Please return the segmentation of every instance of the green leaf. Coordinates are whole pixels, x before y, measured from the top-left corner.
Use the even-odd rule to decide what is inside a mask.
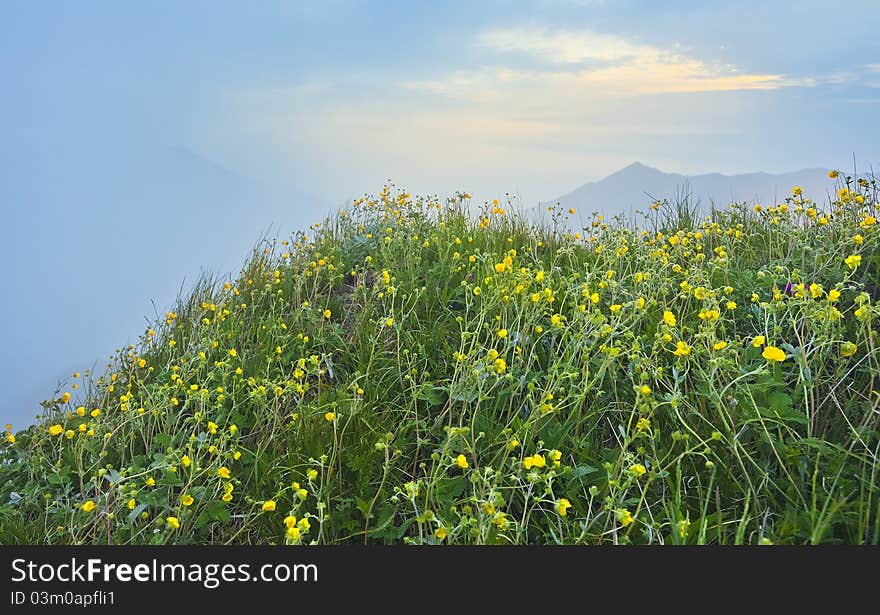
[[[436,494],[439,501],[448,502],[457,498],[462,494],[466,486],[466,480],[464,476],[460,476],[453,478],[448,478],[440,479],[436,485]]]
[[[425,383],[415,394],[416,399],[426,400],[430,405],[440,405],[444,403],[446,393],[443,389],[436,387],[431,383]]]
[[[792,403],[790,396],[782,392],[778,391],[769,395],[768,402],[769,400],[769,407],[776,413],[781,416],[784,416],[791,407]]]
[[[208,502],[196,521],[196,528],[200,528],[214,522],[227,523],[231,516],[229,511],[225,503],[221,501],[213,500],[215,501]]]
[[[147,504],[141,503],[129,512],[127,519],[129,523],[133,522],[141,513],[147,509]]]
[[[582,478],[584,476],[597,472],[599,469],[592,466],[586,465],[580,465],[567,472],[566,477],[570,480],[574,480]]]

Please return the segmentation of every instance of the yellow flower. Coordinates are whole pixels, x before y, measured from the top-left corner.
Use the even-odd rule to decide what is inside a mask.
[[[711,322],[718,319],[721,315],[717,309],[706,310],[700,311],[698,315],[700,319]]]
[[[505,512],[498,512],[494,514],[491,521],[495,525],[500,529],[505,529],[507,526],[508,520]]]
[[[650,395],[652,391],[650,387],[646,385],[642,385],[640,388],[640,393],[645,396]]]
[[[641,417],[637,422],[636,427],[637,431],[641,432],[647,430],[650,426],[650,420],[645,417]]]
[[[208,431],[212,434],[216,434],[218,429],[218,425],[215,423],[211,421],[209,421],[207,425],[208,429]]]
[[[310,480],[315,480],[318,476],[318,471],[314,469],[309,469],[307,472],[307,478]]]
[[[385,324],[388,328],[389,327],[393,326],[394,322],[394,318],[390,317],[386,319]]]
[[[847,266],[852,270],[854,270],[860,265],[861,261],[861,255],[849,255],[844,261]]]
[[[841,345],[840,353],[842,357],[849,357],[856,353],[857,345],[852,342],[848,341]]]
[[[149,487],[154,487],[156,483],[155,479],[151,476],[145,481],[146,486]]]
[[[478,286],[476,287],[474,287],[473,291],[472,291],[475,296],[480,296],[481,292],[481,288]]]
[[[127,505],[128,510],[133,510],[136,506],[136,499],[132,498],[128,500]]]
[[[9,433],[8,435],[7,433],[7,442],[10,444],[14,444],[16,440],[15,436],[13,434]]]
[[[276,508],[276,502],[273,500],[266,500],[262,505],[262,510],[265,511],[270,512],[275,510]]]
[[[286,528],[288,529],[296,527],[297,523],[297,519],[294,515],[289,515],[285,517],[283,522]]]
[[[187,494],[182,497],[181,502],[184,506],[188,507],[192,505],[194,501],[194,499],[191,495]]]
[[[63,427],[59,424],[55,424],[50,427],[48,431],[51,436],[55,436],[59,435],[64,431]]]
[[[286,531],[286,535],[289,540],[296,542],[300,540],[301,534],[299,528],[295,527],[289,527]]]
[[[189,468],[191,464],[191,460],[189,456],[185,454],[181,457],[181,463],[185,468]]]
[[[512,439],[507,443],[507,447],[509,451],[513,451],[514,450],[518,447],[520,446],[520,442],[516,439]]]
[[[234,348],[233,348],[228,351],[229,356],[234,358],[238,356],[237,350]]]
[[[177,530],[181,526],[178,518],[173,516],[169,516],[166,520],[167,526],[173,530]]]
[[[329,422],[333,422],[335,420],[336,416],[337,415],[333,412],[329,412],[329,410],[324,416],[325,420]]]
[[[642,464],[635,464],[630,466],[628,470],[629,474],[634,477],[638,478],[644,475],[647,471],[646,467]]]
[[[766,360],[770,361],[781,362],[787,359],[787,355],[782,350],[772,345],[767,345],[761,354]]]
[[[667,310],[663,314],[663,320],[668,326],[672,327],[676,326],[676,317],[672,312]]]
[[[94,509],[96,505],[94,501],[92,500],[88,500],[81,505],[81,509],[85,512],[89,513],[90,512]]]
[[[495,372],[499,375],[505,374],[507,367],[506,362],[503,358],[499,358],[495,359],[493,364]]]
[[[828,176],[830,179],[834,179],[838,177],[839,173],[835,170],[832,170],[828,172]]]
[[[441,526],[436,529],[434,533],[435,538],[436,538],[441,541],[445,539],[448,534],[448,533],[446,528]]]
[[[464,454],[459,454],[456,459],[456,464],[459,468],[464,469],[468,468],[469,464]]]
[[[558,514],[563,517],[567,515],[568,509],[572,507],[572,506],[569,500],[565,498],[561,498],[555,502],[555,509]]]
[[[615,511],[615,516],[618,522],[624,527],[626,527],[633,523],[634,519],[631,513],[626,509],[620,509]]]
[[[611,312],[616,314],[620,312],[622,308],[622,304],[612,304],[609,308]]]
[[[762,335],[758,335],[753,339],[752,346],[756,348],[760,347],[765,344],[766,338]]]
[[[681,520],[678,524],[679,538],[683,539],[687,536],[690,524],[689,520]]]
[[[69,402],[71,395],[69,392],[65,392],[61,397],[61,402],[65,404]]]
[[[99,417],[101,413],[100,409],[96,408],[90,412],[90,416],[93,418],[97,418]]]
[[[331,318],[332,314],[331,310],[329,309],[325,309],[323,312],[323,316],[326,320],[327,319]]]
[[[222,478],[225,479],[229,479],[231,475],[229,468],[225,466],[221,466],[217,471],[217,475]]]
[[[546,467],[546,459],[541,455],[536,452],[533,456],[527,457],[523,460],[523,464],[526,470],[530,470],[532,467],[541,468]]]
[[[672,353],[677,356],[688,356],[691,351],[691,346],[686,343],[687,342],[682,341],[678,341],[676,345],[676,350]]]
[[[498,337],[502,338],[502,339],[507,337],[508,333],[507,329],[503,328],[497,332]]]
[[[856,234],[853,238],[853,242],[857,245],[862,245],[864,241],[864,237],[860,234]]]

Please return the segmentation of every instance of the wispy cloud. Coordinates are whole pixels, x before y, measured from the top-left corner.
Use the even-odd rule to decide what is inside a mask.
[[[311,165],[351,168],[351,181],[363,185],[369,177],[404,177],[425,186],[441,186],[449,177],[469,185],[499,186],[516,176],[515,187],[533,195],[553,192],[549,187],[582,178],[583,169],[609,172],[637,158],[649,158],[654,165],[675,164],[675,156],[685,159],[692,148],[725,142],[714,151],[717,158],[729,150],[727,143],[746,143],[755,138],[748,130],[763,117],[763,127],[778,125],[766,120],[768,96],[753,96],[749,92],[830,86],[867,81],[873,67],[816,76],[749,70],[744,59],[732,64],[698,54],[692,49],[676,45],[661,46],[641,39],[583,30],[523,26],[488,29],[471,34],[469,49],[480,57],[477,62],[381,75],[358,73],[284,89],[267,91],[238,100],[239,126],[293,158],[308,149]]]
[[[503,67],[456,73],[438,78],[405,83],[410,87],[421,87],[437,92],[454,93],[478,84],[485,88],[497,88],[520,83],[539,88],[561,89],[568,94],[579,92],[588,97],[599,97],[669,93],[750,90],[771,90],[785,87],[817,85],[819,79],[811,77],[791,77],[778,73],[752,73],[730,64],[696,58],[678,46],[663,48],[614,35],[540,27],[523,26],[485,30],[476,36],[474,46],[494,54]]]
[[[594,32],[554,30],[544,27],[523,27],[499,28],[482,31],[477,36],[475,45],[503,53],[518,52],[539,57],[554,63],[567,64],[574,64],[592,60],[612,61],[627,58],[637,57],[646,53],[656,55],[658,51],[648,46],[633,44],[617,36],[598,34]]]

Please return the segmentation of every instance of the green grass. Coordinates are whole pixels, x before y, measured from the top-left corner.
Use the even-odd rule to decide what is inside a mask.
[[[760,212],[740,203],[701,218],[684,204],[655,204],[637,220],[594,221],[576,235],[566,227],[567,212],[554,211],[545,225],[491,203],[474,212],[467,195],[417,199],[388,187],[287,241],[263,241],[233,280],[204,279],[133,346],[120,350],[106,373],[77,375],[47,403],[40,423],[7,437],[0,451],[0,543],[241,543],[720,543],[880,543],[880,352],[877,341],[880,258],[876,182],[841,176],[828,184],[841,190],[833,203],[815,204],[798,194]]]

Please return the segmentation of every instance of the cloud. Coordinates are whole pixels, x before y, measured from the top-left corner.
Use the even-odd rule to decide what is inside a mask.
[[[501,53],[519,52],[560,64],[576,64],[591,60],[615,61],[624,58],[630,58],[649,53],[655,55],[658,51],[648,46],[635,45],[619,37],[580,31],[576,32],[560,30],[553,31],[545,27],[514,27],[485,30],[477,35],[476,45]]]
[[[235,125],[311,170],[306,175],[338,187],[337,168],[347,168],[350,186],[372,185],[372,178],[392,177],[439,188],[453,180],[464,186],[502,186],[513,177],[525,194],[543,197],[575,178],[582,182],[584,170],[607,173],[650,151],[652,164],[674,166],[694,148],[750,143],[750,128],[766,116],[768,98],[749,93],[848,82],[859,77],[844,72],[818,77],[751,71],[742,67],[698,57],[691,49],[673,45],[663,47],[615,35],[535,27],[484,30],[473,35],[472,48],[480,52],[480,63],[416,72],[347,75],[275,90],[269,89],[238,99]]]
[[[791,77],[777,73],[750,73],[730,64],[708,61],[693,57],[677,44],[668,49],[635,41],[619,36],[581,30],[577,31],[525,26],[484,30],[476,36],[474,43],[477,48],[490,52],[503,66],[453,74],[433,79],[405,83],[406,87],[424,88],[434,92],[454,94],[468,89],[473,96],[481,96],[479,89],[511,87],[520,84],[566,97],[579,93],[585,98],[601,98],[651,94],[753,90],[769,90],[797,86],[812,87],[822,80],[814,77]]]

